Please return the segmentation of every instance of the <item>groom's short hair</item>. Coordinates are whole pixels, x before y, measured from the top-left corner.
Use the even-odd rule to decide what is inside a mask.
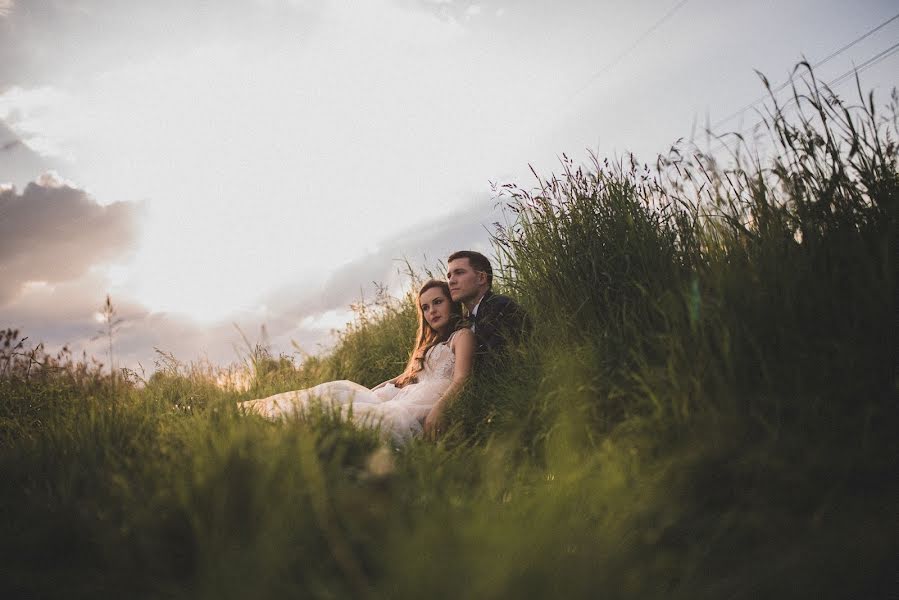
[[[452,253],[447,260],[448,263],[456,259],[467,258],[471,266],[474,270],[484,272],[487,276],[488,289],[492,288],[493,273],[491,264],[488,258],[477,251],[463,250]]]

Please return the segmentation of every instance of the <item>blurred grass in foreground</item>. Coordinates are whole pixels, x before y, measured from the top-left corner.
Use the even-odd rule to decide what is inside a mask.
[[[222,389],[207,372],[163,355],[159,370],[143,384],[104,374],[98,363],[19,345],[18,332],[6,331],[0,361],[0,584],[4,597],[352,597],[877,598],[896,590],[895,557],[899,554],[896,341],[897,98],[884,119],[870,97],[851,107],[813,85],[795,94],[799,111],[773,106],[766,123],[775,147],[764,160],[739,143],[735,167],[724,168],[694,149],[676,146],[650,170],[630,159],[581,167],[566,159],[562,173],[529,190],[509,185],[500,191],[511,221],[495,233],[499,285],[522,302],[537,324],[531,341],[516,351],[507,371],[474,382],[451,410],[457,428],[438,445],[418,441],[401,450],[380,447],[375,433],[355,429],[323,410],[304,421],[275,424],[236,413],[234,402],[340,377],[373,385],[400,372],[414,329],[413,297],[362,304],[331,355],[307,358],[300,367],[257,346],[247,357],[256,374],[248,390]]]

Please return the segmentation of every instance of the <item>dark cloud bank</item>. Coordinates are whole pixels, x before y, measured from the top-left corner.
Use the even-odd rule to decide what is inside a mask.
[[[104,263],[121,256],[132,247],[136,234],[136,205],[120,202],[104,206],[99,205],[84,191],[61,183],[48,175],[35,182],[29,183],[21,193],[11,186],[0,190],[0,307],[16,298],[25,283],[39,281],[52,284],[73,280],[87,273],[91,266]]]

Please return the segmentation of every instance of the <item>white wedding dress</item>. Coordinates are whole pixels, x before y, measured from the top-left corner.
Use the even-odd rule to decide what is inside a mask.
[[[405,385],[401,388],[388,384],[373,391],[351,381],[344,380],[328,382],[307,389],[284,392],[264,398],[238,403],[242,409],[274,420],[301,413],[311,402],[318,401],[339,409],[344,416],[350,415],[350,406],[353,421],[364,426],[375,427],[380,424],[382,432],[390,435],[395,442],[402,443],[421,433],[423,423],[427,415],[448,388],[452,380],[455,363],[455,356],[448,341],[431,347],[425,358],[422,371],[417,374],[417,383]]]

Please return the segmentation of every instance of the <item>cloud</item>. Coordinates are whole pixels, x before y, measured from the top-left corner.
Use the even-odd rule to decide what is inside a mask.
[[[116,0],[0,0],[0,83],[0,89],[16,84],[26,87],[80,81],[107,70],[113,61],[131,61],[153,58],[162,46],[177,53],[199,43],[226,40],[238,41],[250,39],[260,31],[294,36],[307,32],[317,25],[322,8],[313,0],[259,0],[251,3],[244,0],[224,0],[214,3],[195,3],[167,0],[144,3],[120,2]]]
[[[14,299],[28,282],[43,282],[52,284],[69,281],[84,275],[93,267],[120,257],[132,247],[136,233],[136,205],[119,202],[104,206],[97,204],[87,193],[68,184],[51,175],[47,175],[27,185],[21,194],[13,187],[0,188],[0,306]]]
[[[0,120],[0,184],[10,183],[19,187],[24,187],[28,182],[33,181],[41,174],[51,170],[61,171],[64,166],[62,162],[42,156],[36,152],[2,120]]]
[[[141,302],[115,286],[106,272],[100,269],[92,269],[77,278],[60,283],[29,283],[22,286],[17,297],[3,307],[0,327],[17,329],[34,344],[42,342],[49,352],[54,353],[66,345],[79,357],[83,351],[108,365],[106,341],[102,334],[103,325],[96,317],[109,291],[118,318],[123,319],[113,339],[116,366],[138,369],[141,365],[149,373],[153,372],[158,348],[185,362],[206,359],[215,364],[226,365],[239,360],[238,352],[244,345],[239,333],[230,320],[212,324],[200,324],[179,315],[151,312]],[[257,319],[242,319],[239,324],[252,343],[261,340],[260,328],[264,321]],[[294,337],[306,348],[312,349],[328,332],[295,332]],[[290,350],[289,342],[284,348]]]
[[[401,3],[411,8],[431,12],[441,19],[456,21],[467,19],[480,15],[484,4],[489,5],[493,3],[489,0],[477,3],[461,2],[453,2],[453,0],[400,0]]]
[[[34,343],[42,342],[52,354],[65,344],[78,356],[83,351],[108,364],[106,341],[100,334],[103,327],[96,317],[109,291],[118,318],[123,320],[113,339],[116,366],[136,368],[141,365],[151,373],[156,357],[155,348],[170,352],[180,359],[193,360],[205,355],[221,365],[237,359],[233,346],[241,339],[231,323],[202,326],[187,319],[164,313],[152,313],[137,300],[116,289],[103,270],[90,270],[79,277],[60,283],[29,283],[22,286],[17,297],[3,307],[2,326],[17,329]]]
[[[322,285],[314,286],[298,283],[287,285],[269,295],[264,301],[270,314],[279,316],[285,326],[334,310],[344,309],[359,299],[361,294],[372,294],[374,283],[395,287],[406,282],[406,260],[416,269],[428,268],[435,269],[453,250],[472,249],[491,255],[490,230],[492,223],[501,220],[502,216],[492,199],[483,197],[479,201],[438,220],[420,222],[381,242],[377,248],[335,269]],[[276,333],[276,328],[270,327],[271,332]]]
[[[435,268],[452,251],[465,248],[490,253],[489,231],[492,222],[503,219],[492,200],[483,195],[479,202],[461,208],[448,217],[422,222],[381,241],[376,249],[333,270],[326,279],[295,281],[266,296],[264,310],[232,315],[217,322],[203,324],[175,314],[151,311],[136,298],[111,283],[108,270],[85,267],[90,261],[80,261],[83,273],[65,281],[33,281],[16,285],[16,295],[3,306],[3,326],[16,328],[36,342],[41,340],[51,352],[66,344],[78,355],[83,350],[107,363],[105,341],[96,337],[101,326],[95,318],[108,290],[123,322],[114,340],[116,365],[137,369],[140,364],[151,374],[157,356],[154,347],[172,354],[183,362],[207,359],[214,365],[234,364],[246,350],[241,331],[253,343],[264,341],[262,327],[274,353],[295,354],[295,345],[312,354],[327,351],[335,340],[331,330],[341,328],[353,318],[348,307],[363,295],[371,299],[375,282],[387,285],[394,294],[406,290],[405,259],[416,268]],[[82,191],[62,186],[40,190],[40,194],[87,198]],[[89,201],[88,222],[98,223],[102,208]],[[0,214],[5,214],[9,189],[0,196]],[[33,198],[36,192],[27,190],[15,198]],[[5,268],[7,249],[3,248],[1,268]],[[39,236],[55,225],[46,224]]]
[[[475,17],[481,14],[483,8],[479,5],[471,5],[466,8],[465,13],[466,18],[470,18]]]
[[[62,156],[64,152],[59,142],[50,132],[60,129],[60,114],[56,114],[54,123],[54,108],[72,103],[72,97],[58,89],[48,86],[29,89],[13,86],[0,94],[0,119],[4,124],[0,134],[4,136],[14,136],[31,150],[43,157],[52,156]]]
[[[51,354],[66,345],[79,357],[82,351],[108,365],[107,343],[102,333],[103,325],[95,318],[105,299],[105,292],[111,288],[109,279],[103,272],[91,271],[78,278],[58,284],[25,284],[17,298],[3,308],[2,326],[17,329],[35,345],[40,341]],[[240,336],[230,321],[209,326],[197,324],[187,319],[163,313],[151,313],[137,300],[112,290],[111,299],[122,324],[116,330],[113,341],[116,366],[138,369],[142,366],[148,374],[152,373],[158,356],[154,348],[170,353],[180,360],[189,362],[206,357],[215,364],[226,365],[239,359],[234,347],[242,346]],[[259,324],[247,325],[245,330],[252,341],[258,339]]]
[[[328,349],[334,340],[331,329],[340,329],[353,318],[348,307],[363,297],[373,299],[376,285],[385,285],[393,295],[404,293],[409,282],[406,270],[407,261],[418,274],[426,267],[436,271],[435,276],[440,276],[441,264],[451,252],[462,249],[473,249],[492,255],[490,233],[494,222],[503,221],[504,217],[493,199],[482,195],[478,202],[461,207],[450,215],[434,220],[422,221],[380,242],[377,248],[334,269],[324,281],[294,281],[268,294],[262,301],[265,307],[263,313],[235,320],[244,332],[254,332],[265,325],[273,351],[291,353],[295,342],[306,352],[314,353]]]

